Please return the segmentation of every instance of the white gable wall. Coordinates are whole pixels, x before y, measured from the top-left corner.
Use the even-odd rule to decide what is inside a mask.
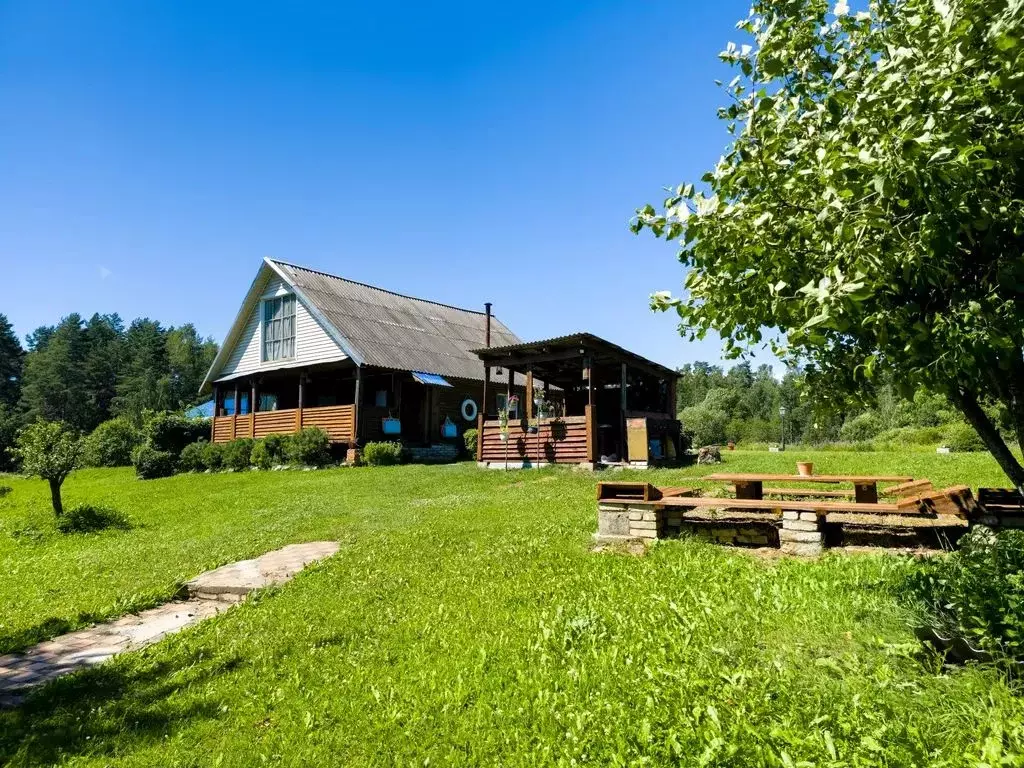
[[[278,276],[272,276],[248,318],[231,353],[215,378],[219,380],[270,370],[344,360],[347,356],[328,335],[301,300],[296,301],[296,344],[294,359],[262,362],[262,299],[286,294],[292,291]]]

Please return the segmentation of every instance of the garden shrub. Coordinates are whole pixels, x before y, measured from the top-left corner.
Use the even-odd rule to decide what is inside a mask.
[[[269,434],[262,442],[271,462],[271,466],[283,465],[288,462],[289,445],[291,440],[291,435],[273,434]]]
[[[224,443],[204,443],[202,450],[202,463],[205,469],[216,471],[221,469],[224,465]]]
[[[154,448],[159,451],[169,452],[178,457],[184,448],[188,445],[210,435],[211,424],[209,419],[190,419],[179,414],[160,412],[150,416],[144,427],[144,434]]]
[[[1024,530],[1007,530],[996,533],[983,526],[978,526],[960,539],[960,549],[946,556],[933,558],[922,563],[909,580],[910,591],[926,612],[929,624],[945,637],[960,637],[989,652],[1024,659]]]
[[[401,463],[403,458],[403,448],[401,442],[371,442],[366,444],[362,451],[362,459],[364,463],[370,466],[380,466],[393,465]]]
[[[966,423],[958,422],[950,424],[945,427],[943,444],[955,452],[973,452],[986,450],[984,444],[974,429]]]
[[[225,444],[223,455],[223,461],[224,467],[240,471],[251,468],[251,458],[255,441],[250,438],[238,438]]]
[[[287,443],[287,454],[290,462],[302,465],[323,466],[331,461],[329,437],[325,431],[315,427],[305,428],[291,436]]]
[[[182,451],[180,456],[178,465],[179,471],[186,472],[200,472],[206,469],[205,455],[208,444],[205,440],[200,441],[187,445]]]
[[[12,487],[4,485],[0,487],[0,499],[2,499],[12,492]]]
[[[119,417],[103,422],[84,440],[83,451],[83,462],[85,466],[100,467],[117,467],[130,465],[132,451],[145,440],[142,434],[127,418]]]
[[[840,431],[841,440],[852,442],[858,442],[870,440],[883,431],[883,423],[877,414],[873,412],[864,412],[846,421]]]
[[[250,464],[262,470],[270,470],[274,465],[273,460],[271,456],[264,440],[258,440],[254,442],[250,456]]]
[[[140,479],[153,479],[167,477],[174,474],[176,467],[176,458],[171,452],[158,450],[148,443],[144,443],[134,450],[132,456],[132,462],[135,468],[136,474]]]
[[[62,533],[87,533],[110,529],[129,530],[132,526],[130,521],[123,513],[108,507],[86,504],[81,504],[70,508],[57,520],[56,527]]]
[[[478,429],[474,427],[466,430],[463,435],[464,442],[467,453],[473,460],[477,460],[477,451]]]

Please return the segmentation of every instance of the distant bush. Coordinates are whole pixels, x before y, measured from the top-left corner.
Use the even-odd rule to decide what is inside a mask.
[[[224,464],[224,443],[206,443],[202,450],[202,461],[204,468],[213,471],[217,471],[223,468]]]
[[[969,452],[984,451],[985,447],[976,431],[966,423],[955,422],[943,428],[943,444],[955,452]]]
[[[943,431],[940,427],[928,427],[903,427],[886,430],[878,434],[873,440],[876,447],[894,449],[919,446],[936,446],[943,441]]]
[[[477,460],[477,454],[478,428],[469,428],[464,432],[463,437],[466,451],[473,460]]]
[[[223,463],[225,468],[233,469],[239,471],[245,470],[250,468],[254,442],[251,438],[240,438],[231,441],[225,444],[223,452]]]
[[[83,465],[95,467],[114,467],[131,465],[131,453],[144,439],[143,434],[127,418],[119,417],[103,422],[83,441]]]
[[[147,442],[134,449],[132,456],[132,462],[135,468],[136,474],[140,479],[153,479],[167,477],[175,473],[176,465],[176,456],[168,451],[159,451]]]
[[[945,637],[960,637],[990,653],[1006,654],[1014,658],[1024,659],[1024,530],[1008,530],[997,533],[979,525],[959,540],[960,549],[944,557],[932,558],[922,563],[909,580],[910,591],[926,612],[929,624]]]
[[[13,489],[11,486],[2,485],[0,488],[0,499],[2,499],[11,493]]]
[[[160,412],[150,416],[145,423],[143,431],[145,436],[156,450],[172,453],[176,457],[180,455],[184,447],[210,435],[210,419],[190,419],[179,414]]]
[[[179,471],[184,472],[200,472],[206,469],[205,456],[205,451],[208,445],[206,441],[201,440],[187,445],[182,451],[179,458],[178,467]]]
[[[680,417],[685,432],[692,436],[693,442],[699,447],[714,444],[724,444],[726,440],[726,428],[729,418],[724,411],[713,409],[703,405],[687,407],[681,412]]]
[[[864,412],[846,421],[840,431],[840,436],[843,441],[856,442],[870,440],[883,431],[883,423],[877,414],[873,412]]]
[[[0,471],[6,471],[16,469],[17,465],[16,456],[9,451],[16,443],[18,431],[23,426],[23,419],[22,415],[14,411],[4,403],[0,403]]]
[[[315,427],[303,429],[290,437],[287,442],[287,455],[290,462],[302,465],[323,466],[331,462],[329,435],[324,431]]]
[[[380,466],[393,465],[401,463],[403,459],[403,448],[401,442],[370,442],[365,445],[362,451],[362,459],[364,463],[370,466]]]
[[[122,512],[106,507],[87,504],[80,504],[69,509],[57,520],[56,527],[62,533],[87,533],[110,529],[129,530],[132,526],[128,518]]]

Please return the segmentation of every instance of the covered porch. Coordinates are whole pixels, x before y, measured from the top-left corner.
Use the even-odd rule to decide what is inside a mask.
[[[263,438],[271,434],[291,434],[309,426],[325,430],[333,444],[357,448],[370,441],[397,440],[412,448],[445,444],[458,446],[463,430],[475,425],[475,410],[472,421],[464,417],[464,402],[468,397],[475,402],[480,398],[481,383],[419,372],[384,369],[345,362],[281,369],[221,380],[214,383],[214,414],[211,438],[212,442],[226,442],[239,438]]]
[[[677,372],[586,332],[547,340],[475,350],[485,364],[485,388],[491,388],[491,369],[507,370],[509,382],[517,372],[525,376],[523,403],[510,412],[506,429],[497,412],[481,413],[478,423],[478,461],[487,465],[534,465],[551,463],[652,465],[674,463],[684,454],[680,426],[675,414]],[[511,400],[514,392],[509,386],[504,402]],[[502,399],[484,396],[485,404]]]

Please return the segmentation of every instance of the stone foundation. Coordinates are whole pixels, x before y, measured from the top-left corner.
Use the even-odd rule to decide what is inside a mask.
[[[416,463],[447,463],[456,461],[459,455],[459,451],[456,445],[448,443],[436,444],[425,447],[411,447],[408,449],[411,460]]]
[[[662,538],[675,538],[685,535],[692,535],[718,543],[743,547],[780,546],[780,533],[777,523],[760,520],[744,520],[726,517],[716,520],[687,520],[681,509],[661,507],[645,504],[613,503],[600,503],[598,510],[598,529],[594,539],[599,543],[646,541]]]

